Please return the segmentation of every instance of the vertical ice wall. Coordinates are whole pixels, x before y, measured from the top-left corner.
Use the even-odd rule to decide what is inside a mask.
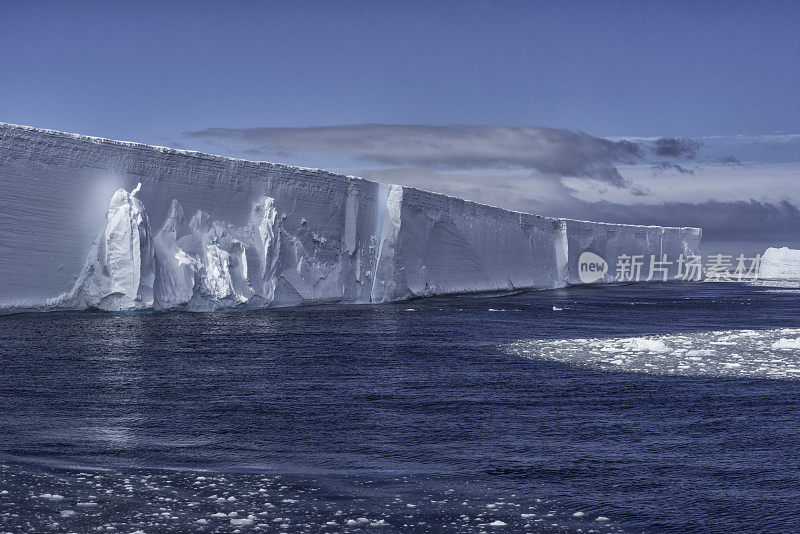
[[[661,255],[699,251],[700,229],[627,226],[547,218],[492,207],[406,187],[378,183],[317,170],[262,163],[0,124],[0,307],[53,304],[111,309],[185,307],[191,309],[280,306],[325,302],[383,302],[419,296],[527,288],[550,288],[578,282],[577,258],[588,249],[612,264],[620,254]]]
[[[651,277],[651,266],[653,280],[663,280],[663,273],[660,269],[666,269],[666,279],[674,279],[679,275],[677,261],[680,256],[688,257],[700,253],[701,230],[697,228],[673,228],[667,227],[622,225],[564,219],[566,233],[568,264],[567,282],[571,284],[581,284],[578,270],[579,266],[578,260],[581,254],[586,251],[593,252],[603,258],[610,265],[603,281],[609,282],[614,281],[617,273],[614,269],[622,256],[638,256],[635,261],[641,274],[632,278],[636,280],[646,280]],[[651,265],[653,260],[660,263]]]

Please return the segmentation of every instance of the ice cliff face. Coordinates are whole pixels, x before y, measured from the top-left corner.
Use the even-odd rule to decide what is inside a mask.
[[[775,279],[800,279],[800,250],[796,250],[785,247],[779,248],[768,248],[762,255],[758,273],[760,278]]]
[[[40,306],[92,307],[114,310],[145,308],[207,310],[236,307],[257,308],[328,302],[377,303],[422,296],[531,288],[551,288],[580,282],[577,257],[588,250],[603,258],[612,266],[601,281],[613,281],[615,261],[620,254],[644,256],[646,272],[650,258],[700,252],[700,229],[618,225],[548,218],[500,209],[406,187],[382,184],[316,170],[260,163],[0,124],[0,289],[0,307]]]
[[[135,197],[140,188],[140,184],[130,194],[123,189],[116,191],[109,205],[105,227],[95,242],[72,293],[63,300],[73,307],[94,307],[107,310],[122,310],[148,308],[153,307],[153,289],[155,278],[153,241],[146,211],[141,201]]]
[[[209,214],[199,210],[186,224],[182,206],[173,200],[167,220],[155,239],[156,282],[154,307],[161,309],[181,307],[197,310],[208,310],[249,304],[261,306],[274,302],[276,288],[280,232],[278,216],[272,198],[264,197],[254,205],[249,223],[241,228],[218,221],[212,221]]]

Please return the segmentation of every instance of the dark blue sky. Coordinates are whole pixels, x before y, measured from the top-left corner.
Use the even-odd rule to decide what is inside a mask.
[[[301,126],[365,123],[542,125],[582,130],[594,135],[685,136],[759,134],[796,130],[800,120],[800,3],[794,2],[268,2],[6,2],[0,9],[0,116],[1,120],[101,135],[153,141],[153,136],[213,126]]]
[[[249,158],[318,167],[435,190],[509,208],[546,214],[629,222],[704,226],[710,239],[800,244],[800,2],[675,1],[671,2],[381,2],[177,2],[39,2],[4,0],[0,6],[0,121]],[[659,137],[686,149],[660,151]],[[751,229],[767,220],[758,236]],[[537,125],[551,129],[505,128]]]

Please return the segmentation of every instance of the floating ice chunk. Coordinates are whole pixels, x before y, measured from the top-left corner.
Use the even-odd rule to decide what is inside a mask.
[[[63,519],[64,518],[72,517],[76,515],[76,512],[72,510],[62,510],[60,511],[60,515]]]
[[[708,357],[714,355],[716,351],[712,349],[695,349],[689,350],[684,352],[685,356],[693,360],[696,358]]]
[[[496,520],[488,524],[488,526],[495,527],[502,527],[507,526],[507,523],[503,521],[499,520]]]
[[[59,501],[64,500],[64,496],[57,494],[44,493],[44,494],[39,495],[39,497],[45,499],[55,501]]]
[[[631,351],[644,351],[654,353],[664,353],[668,352],[672,349],[661,340],[645,338],[633,338],[625,344],[625,349]]]
[[[773,343],[772,346],[773,349],[784,350],[800,350],[800,338],[791,339],[787,338],[782,338]]]

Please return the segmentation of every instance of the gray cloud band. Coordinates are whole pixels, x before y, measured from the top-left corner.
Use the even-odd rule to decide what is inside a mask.
[[[788,200],[769,202],[753,200],[726,201],[704,200],[695,203],[678,201],[620,203],[605,201],[587,201],[574,197],[571,190],[559,181],[525,174],[506,175],[500,174],[490,175],[459,173],[438,173],[423,169],[362,169],[361,175],[374,179],[382,178],[393,182],[437,191],[488,204],[555,217],[565,217],[631,224],[647,224],[667,226],[696,226],[704,228],[704,241],[738,241],[760,243],[767,245],[800,245],[800,211],[795,204]]]
[[[765,203],[757,201],[641,204],[625,205],[602,202],[586,202],[576,199],[559,178],[570,177],[594,179],[613,186],[629,187],[634,194],[647,192],[634,188],[619,172],[615,165],[646,162],[650,155],[657,160],[648,162],[655,173],[675,172],[691,176],[693,171],[674,162],[695,159],[704,144],[687,138],[627,139],[609,140],[570,130],[536,127],[482,126],[437,126],[365,124],[355,125],[297,128],[272,127],[256,128],[214,128],[184,133],[186,137],[215,142],[227,141],[244,146],[246,153],[279,155],[316,154],[343,156],[359,161],[399,167],[366,170],[363,175],[448,193],[495,205],[545,214],[637,224],[692,225],[704,227],[706,238],[720,240],[771,241],[794,241],[800,222],[800,213],[792,202]],[[512,176],[493,175],[492,169],[525,169],[538,172]],[[725,157],[717,162],[731,165],[740,164],[733,157]]]
[[[273,127],[236,129],[228,128],[214,128],[184,133],[188,137],[210,140],[230,140],[272,152],[287,151],[307,153],[346,155],[360,161],[389,165],[408,165],[433,169],[524,168],[552,175],[590,178],[621,187],[628,186],[627,180],[621,176],[615,164],[638,162],[645,154],[640,144],[624,140],[613,141],[570,130],[539,127],[477,126],[436,126],[365,124],[356,125],[298,128]]]
[[[661,138],[654,141],[653,152],[659,156],[666,157],[689,159],[693,159],[697,154],[702,145],[699,141],[685,138]]]

